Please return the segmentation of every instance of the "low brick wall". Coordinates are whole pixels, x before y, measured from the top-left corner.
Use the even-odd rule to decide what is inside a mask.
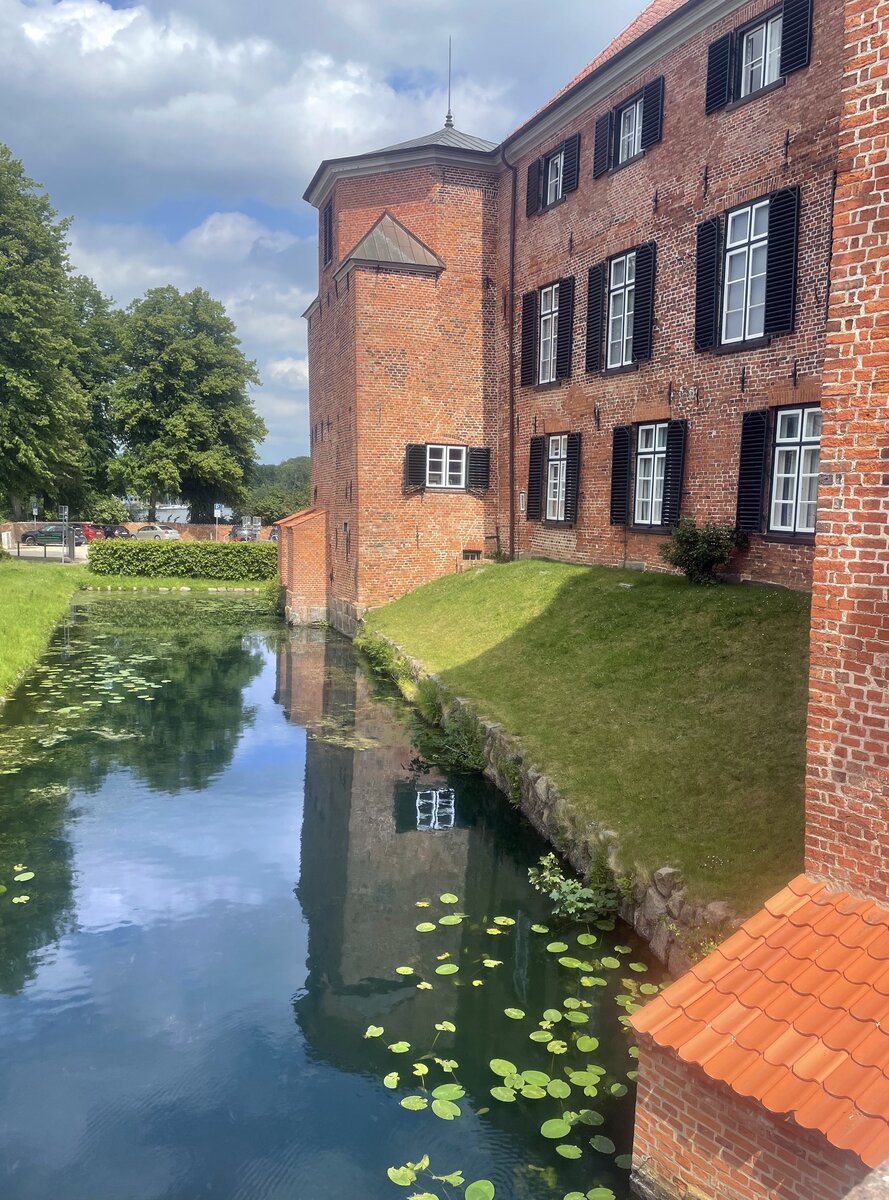
[[[506,732],[501,725],[478,718],[468,700],[452,695],[437,676],[426,671],[422,664],[382,635],[374,634],[392,646],[414,682],[427,678],[437,685],[444,709],[459,707],[476,720],[484,741],[484,774],[520,808],[535,828],[585,878],[603,858],[618,881],[623,896],[619,909],[621,918],[647,942],[655,956],[675,978],[738,927],[741,921],[724,901],[700,902],[687,893],[680,871],[668,864],[650,872],[623,859],[618,834],[604,825],[584,820],[554,782],[530,761],[519,740]]]
[[[216,540],[217,528],[215,524],[197,524],[171,523],[179,533],[182,540],[202,540],[209,541]],[[33,521],[0,522],[0,532],[12,532],[14,541],[20,541],[23,535],[34,530],[35,526]],[[230,532],[235,526],[227,523],[220,523],[218,527],[218,537],[220,541],[227,539]],[[149,522],[121,522],[133,534]],[[269,540],[273,526],[260,528],[258,540]],[[38,521],[37,527],[50,523],[46,521]]]

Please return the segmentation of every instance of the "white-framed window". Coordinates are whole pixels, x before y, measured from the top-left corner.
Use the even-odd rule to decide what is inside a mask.
[[[723,293],[722,343],[733,343],[761,337],[764,331],[768,235],[769,199],[730,211],[727,219]]]
[[[818,407],[778,409],[776,416],[772,474],[772,494],[769,526],[771,531],[791,534],[815,532],[820,458],[821,412]]]
[[[782,29],[782,16],[780,13],[742,33],[740,79],[740,98],[744,97],[762,89],[780,78],[780,68]]]
[[[667,436],[667,422],[639,425],[637,434],[634,523],[638,525],[660,526],[663,522],[663,499]]]
[[[618,165],[633,157],[641,152],[643,97],[640,96],[618,110],[618,132],[617,161]]]
[[[545,204],[549,206],[555,203],[563,197],[564,151],[561,149],[545,159]]]
[[[547,383],[555,381],[556,377],[557,328],[558,322],[559,284],[555,283],[541,289],[540,299],[539,360],[538,383]]]
[[[430,488],[465,488],[466,446],[430,445],[427,448],[426,486]]]
[[[635,250],[611,260],[609,274],[608,335],[608,347],[607,364],[609,368],[629,365],[633,360],[633,329],[635,286],[635,266],[636,254]]]
[[[456,813],[456,796],[452,788],[429,788],[416,791],[416,827],[418,831],[434,831],[452,829],[455,823]]]
[[[548,436],[547,457],[547,488],[546,519],[553,521],[563,521],[565,517],[565,499],[567,456],[567,434],[557,434]]]

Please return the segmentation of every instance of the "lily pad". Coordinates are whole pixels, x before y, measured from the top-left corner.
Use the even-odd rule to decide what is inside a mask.
[[[644,995],[655,995],[659,990],[657,985],[649,983],[642,983],[639,988],[640,993]]]
[[[434,1099],[438,1099],[454,1101],[460,1099],[465,1095],[465,1090],[458,1084],[452,1082],[447,1084],[442,1084],[432,1090],[432,1095]]]
[[[514,1020],[522,1020],[526,1015],[524,1011],[518,1008],[510,1007],[504,1009],[505,1015]]]
[[[530,1039],[536,1042],[548,1042],[551,1040],[551,1036],[548,1030],[535,1030],[529,1035]]]
[[[615,969],[620,967],[620,961],[613,957],[608,956],[601,959],[601,966],[610,969]]]
[[[544,1011],[543,1016],[544,1020],[548,1021],[549,1023],[554,1024],[561,1020],[563,1015],[559,1009],[549,1008]]]
[[[493,923],[498,926],[507,927],[512,926],[516,923],[514,919],[506,916],[495,916],[493,919]]]
[[[586,1200],[615,1200],[615,1194],[612,1189],[604,1186],[600,1186],[590,1190],[586,1194]]]
[[[393,1089],[397,1087],[399,1082],[399,1074],[396,1072],[390,1072],[383,1078],[383,1085],[389,1089]]]
[[[439,919],[439,925],[446,926],[452,926],[461,924],[463,919],[459,914],[447,914]]]
[[[458,965],[454,963],[449,963],[445,962],[436,968],[436,973],[440,975],[449,975],[457,973],[459,969]]]
[[[431,932],[436,929],[436,925],[431,922],[421,922],[415,926],[417,932]]]
[[[388,1048],[391,1052],[399,1054],[406,1053],[410,1050],[410,1043],[405,1041],[399,1041],[389,1045]]]
[[[546,1090],[550,1096],[556,1099],[567,1099],[571,1093],[571,1087],[564,1080],[558,1079],[552,1079],[547,1085]]]
[[[579,1147],[569,1144],[561,1144],[556,1146],[556,1153],[567,1159],[579,1159],[583,1153]]]
[[[380,1037],[384,1032],[384,1028],[379,1026],[369,1025],[363,1036],[366,1039]]]
[[[632,1154],[623,1154],[615,1157],[614,1162],[619,1169],[628,1170],[632,1169]]]
[[[530,926],[531,931],[540,934],[545,934],[549,932],[549,927],[545,925],[535,923]]]
[[[416,1180],[416,1173],[407,1167],[389,1167],[387,1170],[387,1175],[392,1182],[400,1186],[407,1187],[412,1185]]]
[[[548,944],[546,948],[549,953],[560,954],[569,948],[566,943],[559,941],[555,941]]]
[[[502,1102],[514,1102],[516,1095],[514,1089],[503,1086],[496,1086],[490,1090],[490,1094],[496,1099]]]
[[[577,969],[581,968],[581,962],[577,958],[570,956],[564,956],[559,958],[559,964],[568,969]]]
[[[441,903],[450,905],[458,903],[458,897],[452,893],[446,892],[438,896]]]
[[[14,876],[14,882],[24,882],[34,878],[35,874],[33,871],[24,871]]]
[[[414,972],[413,968],[408,966],[400,966],[395,969],[397,974],[404,976],[408,976],[413,974]]]
[[[441,1099],[434,1099],[431,1106],[434,1114],[441,1119],[450,1121],[461,1115],[461,1110],[457,1104],[449,1100]]]
[[[492,969],[502,964],[502,960],[495,960],[491,958],[484,958],[482,964],[484,967]]]
[[[629,969],[637,973],[643,973],[647,972],[648,968],[644,963],[635,962],[628,963]]]
[[[515,1065],[507,1059],[495,1058],[490,1061],[489,1065],[492,1072],[496,1075],[503,1077],[517,1074],[517,1069]]]
[[[571,1127],[566,1121],[559,1119],[550,1119],[543,1123],[539,1131],[543,1137],[554,1140],[558,1140],[567,1136],[571,1132]]]
[[[578,935],[576,941],[583,946],[590,946],[595,945],[598,939],[595,935],[587,933]]]
[[[550,1081],[550,1076],[544,1072],[535,1070],[526,1070],[521,1073],[523,1079],[526,1084],[545,1088]]]
[[[443,1021],[441,1022],[435,1023],[435,1029],[439,1032],[456,1032],[456,1026],[451,1021]]]
[[[553,1040],[548,1043],[547,1048],[548,1053],[556,1055],[565,1053],[567,1050],[567,1045],[564,1041],[558,1040]]]
[[[521,1089],[521,1095],[527,1099],[542,1099],[546,1097],[547,1091],[543,1088],[536,1085],[526,1084]]]
[[[420,981],[416,986],[418,990],[432,990],[433,985],[425,981]]]
[[[579,1024],[588,1022],[589,1018],[587,1014],[581,1011],[573,1010],[566,1013],[566,1019],[572,1023]]]
[[[465,1192],[465,1200],[492,1200],[495,1195],[495,1189],[493,1184],[488,1180],[476,1180],[468,1185]]]
[[[611,1139],[603,1135],[597,1135],[590,1139],[590,1144],[593,1149],[600,1153],[607,1154],[614,1154],[615,1146]]]
[[[428,1107],[428,1099],[417,1095],[411,1095],[401,1099],[399,1103],[404,1108],[410,1111],[419,1111]]]

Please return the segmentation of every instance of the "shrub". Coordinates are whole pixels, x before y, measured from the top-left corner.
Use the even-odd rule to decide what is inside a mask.
[[[154,578],[167,577],[260,581],[274,579],[277,574],[277,546],[262,542],[212,542],[168,541],[148,542],[111,539],[89,543],[89,568],[98,575],[118,575]]]
[[[425,677],[418,681],[414,702],[418,711],[424,720],[431,725],[439,725],[443,717],[443,709],[438,687],[433,680]]]
[[[566,874],[554,852],[539,858],[539,865],[528,869],[529,881],[537,891],[547,896],[551,900],[553,916],[585,921],[611,913],[617,908],[618,896],[604,862],[594,863],[591,879],[585,884],[575,877]]]
[[[733,527],[708,522],[698,527],[693,518],[687,517],[680,520],[673,530],[670,541],[661,545],[660,554],[664,561],[682,570],[690,581],[697,584],[709,584],[715,582],[715,570],[728,563],[734,549],[739,545],[738,536]]]
[[[442,743],[444,753],[441,761],[450,771],[463,772],[482,771],[485,765],[484,750],[484,738],[480,725],[471,713],[461,706],[454,705],[444,717]]]

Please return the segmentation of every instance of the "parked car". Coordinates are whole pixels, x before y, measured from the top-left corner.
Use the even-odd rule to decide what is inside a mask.
[[[53,523],[45,525],[35,530],[29,530],[20,537],[23,545],[62,545],[65,537],[65,525]],[[84,544],[86,540],[83,531],[72,525],[67,528],[73,532],[76,547]]]
[[[233,527],[228,535],[228,540],[237,541],[253,541],[257,540],[258,534],[258,530],[254,527]]]
[[[178,530],[156,524],[147,524],[138,529],[133,536],[137,539],[142,540],[175,540],[180,539],[180,534]]]
[[[103,539],[105,536],[102,526],[89,522],[72,523],[72,528],[82,533],[87,542],[98,539]]]
[[[117,539],[132,538],[133,534],[126,526],[107,524],[102,526],[106,539],[119,538]]]

